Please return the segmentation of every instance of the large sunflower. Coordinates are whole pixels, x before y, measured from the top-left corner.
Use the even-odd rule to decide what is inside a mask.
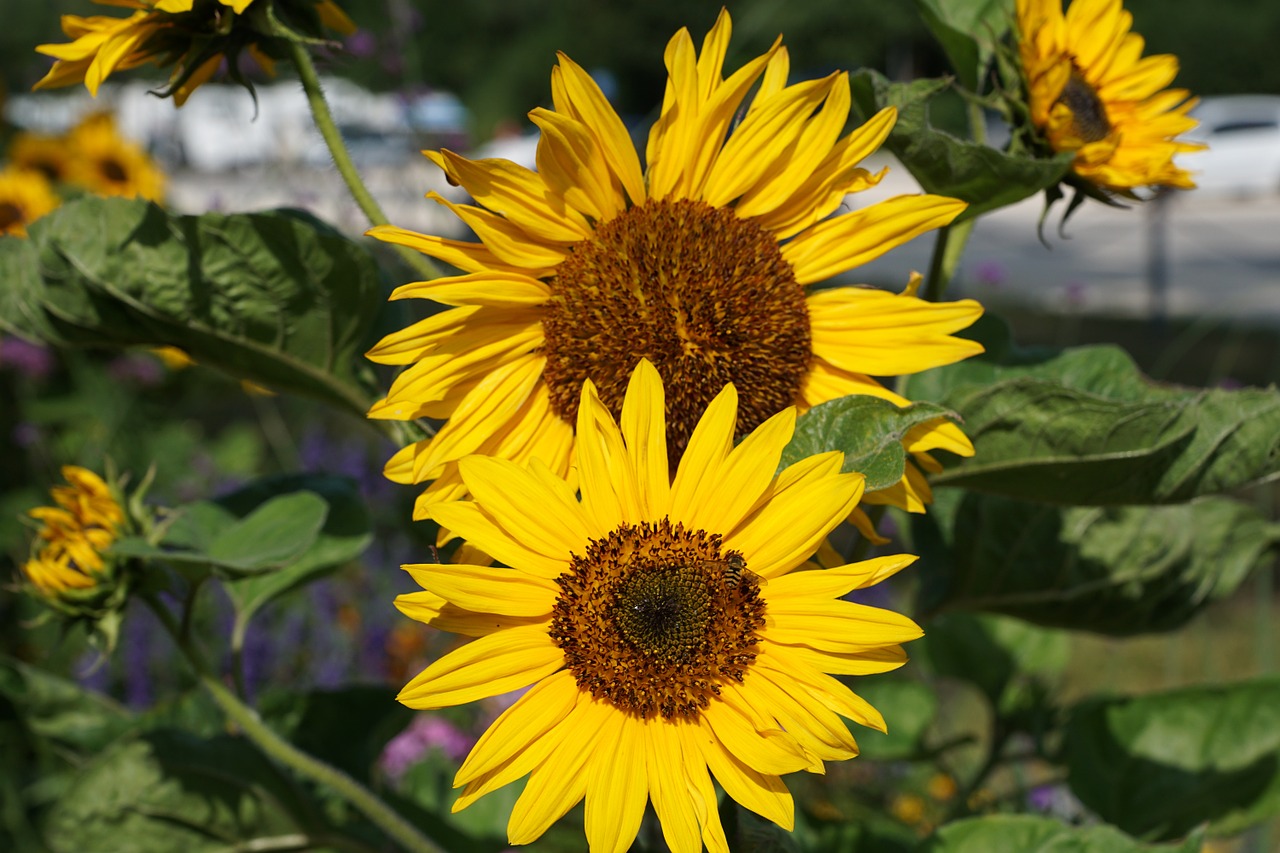
[[[140,146],[122,137],[117,131],[114,120],[109,113],[97,113],[87,117],[69,133],[68,138],[73,155],[72,168],[69,175],[71,181],[98,195],[148,199],[159,202],[163,197],[165,179],[163,172]]]
[[[475,499],[437,506],[439,518],[511,568],[430,564],[405,566],[426,591],[399,596],[396,603],[405,614],[444,630],[476,638],[431,665],[404,688],[399,700],[420,710],[450,706],[530,687],[485,733],[459,770],[454,785],[467,786],[453,807],[456,812],[494,789],[530,775],[507,826],[511,844],[529,843],[585,796],[587,836],[592,850],[624,851],[635,837],[647,801],[652,801],[667,843],[674,852],[728,849],[718,816],[712,777],[739,803],[790,830],[794,804],[780,776],[795,771],[823,772],[823,761],[852,758],[859,750],[842,717],[884,731],[881,714],[828,673],[865,674],[895,669],[906,660],[899,644],[920,636],[921,630],[904,615],[841,600],[850,591],[877,583],[916,559],[903,554],[825,570],[796,571],[858,501],[864,477],[842,473],[840,452],[810,457],[774,475],[797,416],[792,406],[765,420],[735,448],[740,400],[733,385],[725,386],[690,431],[685,454],[671,477],[662,380],[652,365],[641,360],[626,389],[619,426],[589,380],[583,386],[577,413],[577,490],[538,461],[528,466],[478,455],[460,461],[461,476]]]
[[[1138,187],[1157,186],[1194,188],[1190,173],[1173,163],[1176,153],[1199,150],[1203,145],[1177,141],[1177,137],[1197,125],[1187,114],[1197,101],[1184,89],[1165,89],[1175,78],[1179,64],[1173,55],[1142,56],[1144,39],[1131,31],[1132,15],[1123,9],[1121,0],[1073,0],[1064,15],[1061,0],[1016,0],[1021,58],[1028,85],[1031,119],[1053,151],[1075,153],[1073,171],[1088,182],[1111,192],[1128,193]]]
[[[723,12],[697,54],[687,29],[676,34],[665,50],[669,79],[661,115],[648,137],[646,173],[626,129],[593,80],[565,55],[551,74],[555,109],[529,113],[541,132],[535,172],[501,159],[471,161],[447,150],[427,153],[479,206],[455,204],[431,193],[477,233],[481,242],[461,242],[383,225],[368,232],[385,241],[409,246],[463,270],[462,275],[401,286],[392,298],[423,297],[454,307],[384,338],[368,355],[373,361],[407,366],[369,416],[392,419],[448,419],[435,437],[403,448],[387,465],[387,476],[402,483],[433,482],[418,501],[415,517],[430,517],[432,505],[466,493],[456,462],[471,452],[518,460],[540,458],[561,476],[569,469],[573,424],[583,380],[590,379],[611,411],[618,412],[629,374],[641,356],[653,361],[666,383],[671,459],[677,462],[699,414],[726,383],[733,382],[744,397],[740,433],[748,432],[788,405],[804,408],[849,394],[871,394],[906,404],[870,377],[906,374],[953,362],[982,350],[978,344],[950,336],[979,317],[981,307],[970,300],[939,305],[860,286],[807,291],[807,287],[858,266],[930,229],[950,223],[966,206],[958,200],[928,195],[901,196],[831,218],[848,194],[874,185],[881,178],[857,166],[888,135],[897,114],[888,108],[845,137],[851,94],[845,73],[787,86],[789,58],[780,43],[725,78],[721,77],[731,21]],[[907,448],[920,454],[939,447],[968,456],[972,446],[956,426],[939,420],[908,435]],[[897,488],[873,496],[920,512],[930,497],[921,473],[912,465]]]
[[[27,225],[59,206],[59,199],[43,174],[37,171],[10,167],[0,171],[0,235],[25,236]]]

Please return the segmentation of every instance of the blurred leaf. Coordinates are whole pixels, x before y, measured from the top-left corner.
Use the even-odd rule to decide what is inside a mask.
[[[323,499],[328,507],[323,526],[311,545],[286,566],[277,571],[226,581],[226,589],[237,609],[237,622],[247,622],[258,609],[278,596],[334,570],[361,554],[372,540],[371,523],[366,505],[350,479],[331,475],[295,474],[261,479],[217,501],[241,518],[277,495],[297,492],[315,495]]]
[[[794,833],[742,806],[730,797],[722,797],[719,809],[719,814],[728,844],[728,849],[734,851],[751,851],[755,853],[801,853],[801,848]]]
[[[917,404],[902,408],[886,400],[864,395],[851,395],[817,405],[797,418],[794,435],[782,454],[778,471],[809,456],[838,449],[845,454],[842,471],[858,471],[867,477],[865,491],[876,491],[897,484],[905,473],[906,453],[901,442],[906,433],[918,424],[941,418],[955,420],[954,414],[944,408],[929,404]]]
[[[371,780],[373,767],[388,742],[413,720],[415,712],[396,701],[396,689],[381,685],[352,685],[333,690],[317,690],[300,694],[273,694],[262,702],[264,716],[296,746],[367,783]]]
[[[1140,374],[1130,357],[1115,346],[1088,346],[1056,352],[1018,352],[1004,341],[982,356],[911,377],[904,393],[915,399],[931,400],[959,411],[977,454],[933,477],[934,486],[950,485],[1058,504],[1105,505],[1181,502],[1199,496],[1229,491],[1280,474],[1280,393],[1274,388],[1237,390],[1180,388],[1155,384]]]
[[[1225,498],[1205,498],[1186,504],[1152,507],[1057,507],[948,489],[938,491],[929,515],[912,517],[912,546],[922,553],[920,608],[926,612],[942,610],[981,610],[1012,615],[1041,625],[1119,635],[1170,630],[1185,623],[1206,604],[1229,595],[1255,567],[1262,563],[1280,540],[1280,529],[1248,506]]]
[[[1084,827],[1067,826],[1052,818],[1027,815],[998,815],[964,819],[944,825],[923,847],[924,853],[990,853],[994,851],[1017,851],[1021,853],[1200,853],[1202,841],[1198,833],[1178,844],[1154,845],[1141,843],[1111,826],[1099,825]]]
[[[980,75],[990,62],[996,44],[1008,30],[1012,18],[1007,0],[915,0],[915,4],[926,24],[942,46],[963,85],[973,91],[977,91]]]
[[[472,805],[459,812],[451,812],[451,806],[459,794],[451,785],[459,767],[456,762],[446,757],[438,750],[431,750],[407,770],[397,787],[403,798],[402,803],[395,803],[400,811],[413,820],[413,809],[423,816],[430,816],[431,823],[427,828],[432,838],[439,839],[446,849],[496,853],[507,848],[505,827],[514,806],[524,787],[527,777],[503,786],[480,798]],[[466,844],[449,843],[451,835],[469,840]]]
[[[30,239],[13,236],[0,236],[0,279],[4,284],[0,288],[0,331],[35,340],[59,344],[60,340],[41,308],[44,287],[39,275],[38,253]]]
[[[1006,715],[1023,705],[1028,690],[1035,691],[1033,684],[1045,685],[1057,679],[1065,668],[1070,656],[1070,645],[1065,634],[1032,626],[1015,619],[994,616],[963,613],[950,613],[929,622],[924,639],[913,645],[917,658],[936,674],[968,681],[980,689],[994,707]]]
[[[268,849],[265,845],[284,836],[303,836],[294,846],[321,847],[329,830],[315,804],[305,799],[275,767],[242,738],[225,736],[204,740],[176,730],[157,730],[114,745],[85,768],[64,796],[53,805],[45,821],[45,838],[53,853],[160,853]]]
[[[21,292],[7,297],[24,310],[10,320],[26,334],[76,345],[180,347],[197,361],[272,388],[308,394],[362,416],[369,402],[354,377],[379,302],[378,271],[368,252],[309,215],[296,211],[176,216],[143,201],[86,197],[66,204],[32,225],[29,242],[38,256],[39,280],[20,277]]]
[[[961,139],[931,126],[928,115],[928,101],[948,86],[945,80],[917,80],[906,83],[893,83],[877,71],[865,68],[852,76],[853,110],[864,121],[886,106],[898,107],[898,119],[885,145],[902,163],[926,192],[957,198],[970,203],[957,222],[1015,203],[1059,182],[1068,171],[1074,155],[1067,152],[1046,160],[1008,154],[991,147]]]
[[[9,699],[17,715],[33,733],[80,752],[97,752],[134,725],[134,717],[129,711],[103,695],[86,689],[71,681],[13,659],[0,659],[0,694]]]
[[[1195,687],[1135,698],[1088,701],[1074,710],[1067,726],[1063,750],[1073,793],[1099,816],[1133,834],[1162,839],[1177,837],[1208,820],[1213,834],[1231,834],[1280,814],[1280,679],[1272,678],[1221,687]]]
[[[887,760],[915,757],[921,754],[923,736],[937,714],[938,700],[933,690],[923,683],[892,676],[864,677],[845,681],[855,692],[879,711],[889,721],[888,734],[860,727],[855,733],[863,758]]]

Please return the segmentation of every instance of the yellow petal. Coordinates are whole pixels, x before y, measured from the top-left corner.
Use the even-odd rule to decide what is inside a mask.
[[[919,558],[914,555],[903,554],[876,558],[840,567],[814,571],[793,572],[770,580],[767,591],[770,607],[786,598],[806,598],[833,599],[843,597],[853,590],[866,588],[882,581],[915,562]]]
[[[736,389],[731,383],[719,392],[709,405],[693,430],[672,485],[670,516],[678,520],[692,517],[703,500],[714,493],[718,485],[718,471],[732,448],[736,425],[738,398]]]
[[[528,546],[501,527],[475,503],[467,501],[456,501],[434,505],[431,509],[431,517],[500,562],[543,578],[552,579],[567,571],[569,566],[569,554],[565,554],[563,559],[553,559]]]
[[[459,467],[464,481],[478,502],[500,527],[527,547],[553,559],[559,558],[567,562],[571,553],[582,553],[591,538],[587,518],[580,505],[571,508],[560,502],[563,496],[547,488],[544,481],[530,471],[507,460],[477,456],[471,456],[460,460]]]
[[[436,594],[457,606],[473,612],[522,617],[549,616],[560,589],[553,582],[532,576],[514,569],[469,565],[427,563],[402,566],[423,588]]]
[[[648,359],[641,359],[629,381],[622,409],[621,428],[632,466],[637,473],[637,487],[640,493],[641,513],[646,518],[659,518],[666,515],[670,502],[670,482],[665,425],[665,400],[663,384],[657,370]]]
[[[432,664],[409,683],[396,698],[404,704],[422,710],[445,707],[494,696],[524,687],[550,675],[564,666],[563,652],[550,640],[546,625],[515,628],[475,639]]]
[[[571,673],[565,670],[551,675],[536,684],[493,722],[475,744],[455,776],[453,787],[459,787],[506,764],[555,727],[570,714],[576,706],[580,692]]]
[[[519,845],[530,843],[585,796],[587,785],[586,770],[595,750],[599,731],[618,713],[610,706],[588,703],[580,706],[584,711],[576,729],[571,732],[557,732],[560,736],[553,751],[543,763],[534,769],[524,790],[513,808],[508,824],[508,839],[511,844]]]
[[[550,291],[546,284],[530,276],[489,271],[409,283],[396,288],[389,298],[395,300],[410,298],[424,298],[450,306],[479,306],[505,308],[516,306],[541,306],[550,298]]]
[[[776,775],[762,773],[737,758],[744,754],[736,751],[731,744],[712,743],[707,744],[703,741],[703,756],[712,773],[728,795],[743,806],[789,831],[794,828],[794,807],[792,799],[781,779]]]
[[[402,594],[393,599],[395,607],[406,616],[438,630],[473,637],[481,637],[511,628],[541,624],[545,626],[548,620],[544,617],[530,617],[498,616],[488,612],[477,612],[463,609],[449,602],[433,592],[425,591]]]
[[[537,278],[549,275],[568,255],[567,244],[554,244],[542,241],[527,233],[517,225],[497,215],[475,206],[455,204],[432,190],[426,197],[446,207],[475,232],[485,246],[502,262],[516,268],[526,270],[531,277]]]
[[[678,727],[659,720],[643,720],[645,753],[645,772],[648,780],[649,796],[659,820],[664,839],[673,853],[700,853],[702,846],[700,825],[696,808],[685,780],[686,758],[683,753]],[[693,759],[701,765],[701,757],[697,756]]]
[[[584,820],[589,849],[606,853],[623,853],[630,848],[638,832],[647,800],[648,787],[645,766],[643,722],[622,713],[610,714],[599,733],[595,750],[588,765],[585,813]]]
[[[593,79],[564,53],[558,53],[559,65],[553,78],[553,93],[559,88],[564,98],[556,102],[556,109],[578,120],[592,132],[612,171],[625,189],[632,204],[639,205],[645,200],[644,179],[635,147],[625,126]],[[561,83],[559,87],[554,84],[557,79]]]
[[[909,617],[891,611],[844,601],[823,602],[811,601],[801,603],[794,599],[785,599],[776,603],[771,601],[766,617],[765,634],[771,641],[786,645],[807,645],[814,649],[845,654],[861,652],[881,646],[894,645],[916,639],[924,633]]]

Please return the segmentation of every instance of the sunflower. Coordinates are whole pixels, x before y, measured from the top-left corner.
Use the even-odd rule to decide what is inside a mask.
[[[26,132],[22,132],[15,135],[9,146],[7,154],[11,166],[21,169],[37,171],[44,175],[50,183],[61,183],[67,180],[71,167],[72,156],[66,137]]]
[[[161,201],[164,190],[164,174],[140,146],[121,137],[110,114],[98,113],[89,116],[70,132],[68,138],[73,154],[73,167],[69,175],[71,181],[99,195],[139,198]]]
[[[102,553],[116,538],[125,521],[124,512],[108,484],[94,472],[77,466],[64,466],[61,473],[69,485],[52,488],[51,494],[56,505],[33,508],[27,514],[42,523],[38,538],[43,543],[36,554],[24,566],[24,573],[43,595],[53,598],[73,590],[82,590],[96,587],[107,571]]]
[[[1144,39],[1131,31],[1132,15],[1122,8],[1121,0],[1074,0],[1064,15],[1061,0],[1017,0],[1019,50],[1028,87],[1031,120],[1053,152],[1074,152],[1073,172],[1089,183],[1109,192],[1131,195],[1135,187],[1195,188],[1189,173],[1174,163],[1175,154],[1203,149],[1200,144],[1177,141],[1177,137],[1198,124],[1187,114],[1197,101],[1184,89],[1165,89],[1175,78],[1179,64],[1173,55],[1142,56]]]
[[[902,554],[834,568],[796,571],[856,503],[864,487],[862,474],[840,472],[840,452],[821,454],[774,473],[794,427],[796,409],[788,406],[761,423],[735,447],[740,402],[734,385],[725,386],[690,430],[684,457],[670,476],[663,384],[655,367],[644,359],[630,377],[618,424],[591,381],[584,382],[576,417],[577,482],[572,486],[542,465],[472,455],[460,462],[461,477],[475,499],[437,506],[440,520],[511,567],[427,564],[404,567],[426,590],[400,596],[395,603],[408,617],[475,639],[431,664],[405,687],[398,698],[413,709],[437,709],[528,687],[528,692],[497,719],[473,748],[453,782],[465,788],[453,807],[456,812],[497,788],[530,775],[507,826],[511,844],[529,843],[585,796],[586,832],[592,850],[624,851],[635,837],[648,800],[652,802],[672,851],[727,850],[711,778],[742,805],[790,830],[794,805],[781,776],[794,771],[824,772],[824,761],[853,758],[859,749],[841,716],[883,732],[882,715],[828,673],[851,675],[888,671],[906,662],[900,644],[922,635],[917,625],[900,614],[842,600],[850,591],[875,584],[916,559]]]
[[[10,167],[0,170],[0,235],[25,236],[27,225],[57,207],[59,200],[46,178],[38,171]]]
[[[163,95],[172,95],[179,108],[194,90],[213,76],[226,59],[232,78],[242,81],[236,69],[239,52],[247,50],[268,74],[273,74],[274,60],[284,52],[272,43],[279,38],[266,32],[262,21],[239,24],[238,19],[254,0],[95,0],[98,4],[129,7],[137,10],[128,17],[62,15],[62,29],[72,42],[40,45],[36,50],[57,60],[46,76],[35,85],[35,90],[83,83],[95,98],[100,85],[113,73],[148,64],[174,68]],[[356,29],[353,21],[331,0],[277,0],[272,10],[293,29],[295,36],[311,39],[322,39],[326,28],[348,35]]]
[[[667,385],[670,459],[678,462],[697,416],[727,382],[743,393],[742,435],[787,406],[807,407],[850,394],[871,394],[906,404],[873,379],[945,365],[981,351],[979,344],[950,336],[982,313],[974,301],[939,304],[863,287],[807,289],[956,218],[965,203],[931,195],[901,196],[834,217],[847,195],[874,185],[881,179],[857,165],[887,137],[897,115],[889,108],[844,137],[851,93],[846,73],[787,86],[789,57],[780,42],[724,79],[721,74],[732,23],[723,11],[697,54],[687,29],[675,34],[665,53],[670,77],[661,114],[648,138],[646,173],[621,121],[590,76],[563,54],[551,75],[555,110],[537,109],[529,114],[541,132],[535,172],[501,159],[471,161],[445,149],[427,155],[479,203],[458,205],[430,193],[476,232],[481,242],[463,242],[382,225],[368,232],[383,241],[405,245],[459,268],[464,274],[400,287],[391,298],[423,297],[452,308],[384,338],[368,355],[374,362],[408,366],[369,414],[372,418],[448,420],[434,437],[405,447],[388,462],[387,476],[404,484],[432,481],[415,506],[415,518],[431,517],[431,506],[466,493],[457,462],[471,452],[517,460],[542,459],[559,475],[567,473],[582,380],[592,380],[609,410],[618,413],[627,378],[641,356],[653,361]],[[938,420],[908,436],[908,449],[919,454],[941,448],[969,456],[973,448],[956,426]],[[873,497],[921,512],[930,494],[914,465],[896,488]]]

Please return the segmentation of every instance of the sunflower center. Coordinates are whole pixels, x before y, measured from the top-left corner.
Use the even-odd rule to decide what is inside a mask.
[[[124,167],[119,161],[112,158],[105,158],[100,161],[99,166],[101,172],[106,179],[114,183],[124,183],[127,179],[127,173]]]
[[[545,375],[555,413],[571,423],[576,415],[583,380],[590,378],[611,411],[618,414],[633,367],[644,356],[657,367],[666,388],[668,437],[672,466],[676,464],[700,415],[723,386],[732,381],[741,393],[738,432],[743,436],[772,415],[797,401],[811,358],[811,333],[805,295],[771,233],[725,209],[690,200],[650,201],[632,208],[600,227],[592,238],[576,245],[549,283],[552,294],[544,321],[546,362]]]
[[[18,225],[23,224],[25,220],[25,215],[23,209],[14,203],[8,202],[0,202],[0,234],[4,233]]]
[[[732,551],[721,553],[721,536],[663,521],[620,526],[603,539],[590,541],[584,556],[573,556],[569,571],[556,579],[561,591],[553,611],[550,637],[564,653],[566,665],[580,687],[602,701],[643,718],[690,719],[720,694],[722,683],[741,681],[756,656],[757,633],[764,625],[765,602],[759,596],[759,578],[747,570],[740,554]]]
[[[1104,104],[1093,87],[1088,84],[1077,70],[1073,69],[1068,81],[1058,99],[1073,115],[1073,128],[1076,135],[1086,143],[1098,142],[1106,137],[1112,128]]]
[[[62,168],[58,162],[51,160],[38,160],[30,164],[30,167],[44,175],[51,183],[59,183],[62,179]]]

